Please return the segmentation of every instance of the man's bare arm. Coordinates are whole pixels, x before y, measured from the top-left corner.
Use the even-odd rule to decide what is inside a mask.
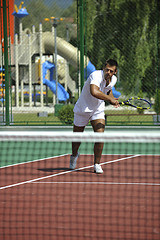
[[[93,84],[91,84],[90,87],[90,91],[92,96],[102,100],[110,102],[112,104],[117,106],[118,104],[119,106],[119,103],[117,99],[115,99],[112,93],[112,90],[111,93],[108,95],[107,95],[101,91],[100,91],[99,87]]]

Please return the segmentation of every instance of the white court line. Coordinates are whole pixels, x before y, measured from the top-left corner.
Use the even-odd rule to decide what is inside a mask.
[[[160,183],[141,183],[137,182],[135,183],[123,182],[125,183],[117,182],[32,182],[35,184],[47,184],[45,183],[50,184],[89,184],[93,185],[91,184],[106,185],[137,185],[152,186],[160,186]]]
[[[0,169],[11,167],[12,167],[25,164],[32,163],[40,161],[48,160],[51,159],[61,157],[70,155],[70,153],[66,154],[64,154],[56,156],[46,157],[48,158],[37,159],[25,162],[21,162],[17,163],[4,166],[1,166]],[[120,154],[103,154],[103,156],[114,155],[114,156],[119,155],[117,156],[122,155],[127,155],[131,156],[133,154],[126,153],[128,154],[122,153]],[[157,154],[140,154],[138,155],[134,155],[137,156],[160,156]],[[89,156],[92,154],[81,154],[84,155],[89,155]],[[102,163],[99,165],[107,164],[105,163],[106,162]]]
[[[40,161],[49,160],[50,159],[66,156],[70,154],[64,154],[62,155],[54,156],[40,159],[32,160],[30,161],[17,163],[13,164],[0,167],[0,169],[11,167],[12,167],[25,164],[32,163]]]
[[[91,168],[95,165],[91,165],[89,166],[88,166],[80,168],[73,170],[71,170],[67,171],[54,174],[43,177],[33,179],[17,183],[0,187],[0,191],[1,190],[17,186],[23,185],[28,183],[32,183],[38,181],[49,178],[62,175],[69,173],[75,172],[76,171],[80,171],[86,169]],[[133,158],[140,156],[142,155],[134,155],[132,156],[126,157],[114,160],[107,162],[101,163],[100,165],[108,164],[116,162],[125,160]]]

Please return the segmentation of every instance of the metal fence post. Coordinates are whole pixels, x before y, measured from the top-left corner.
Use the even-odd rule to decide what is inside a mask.
[[[80,0],[80,6],[79,4],[80,14],[80,72],[81,88],[81,92],[84,85],[84,29],[83,14],[83,0]]]
[[[6,8],[7,10],[6,1],[7,0],[3,0],[3,23],[4,39],[4,60],[5,76],[5,107],[6,113],[5,111],[6,117],[6,125],[8,126],[10,124],[9,113],[9,80],[8,63],[8,45],[7,28],[7,13]]]

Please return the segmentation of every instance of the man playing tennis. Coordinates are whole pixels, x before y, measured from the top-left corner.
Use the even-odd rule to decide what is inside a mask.
[[[104,112],[105,104],[104,100],[109,102],[117,107],[119,106],[118,100],[113,96],[112,91],[112,87],[116,84],[117,78],[115,75],[117,73],[117,69],[118,65],[116,61],[112,59],[108,59],[105,64],[103,70],[97,70],[90,74],[82,90],[82,92],[74,108],[74,123],[73,132],[84,132],[85,127],[90,120],[94,132],[104,132],[105,124],[105,116]],[[99,173],[104,173],[100,165],[100,160],[103,148],[103,143],[95,143],[94,148],[94,172]],[[70,169],[75,169],[77,160],[79,155],[78,150],[81,142],[72,142],[72,154],[70,158]]]

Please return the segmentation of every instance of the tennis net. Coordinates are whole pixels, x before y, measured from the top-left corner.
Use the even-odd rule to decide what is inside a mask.
[[[1,131],[0,137],[0,239],[5,240],[52,239],[97,239],[137,239],[151,240],[160,239],[160,131],[107,131],[104,133],[94,133],[90,132],[78,133],[43,131]],[[94,173],[94,145],[104,142],[103,152],[101,158],[101,166],[103,169],[103,174],[98,174]],[[71,171],[69,168],[70,157],[72,150],[72,142],[82,142],[79,151],[80,155],[78,159],[76,169]]]

